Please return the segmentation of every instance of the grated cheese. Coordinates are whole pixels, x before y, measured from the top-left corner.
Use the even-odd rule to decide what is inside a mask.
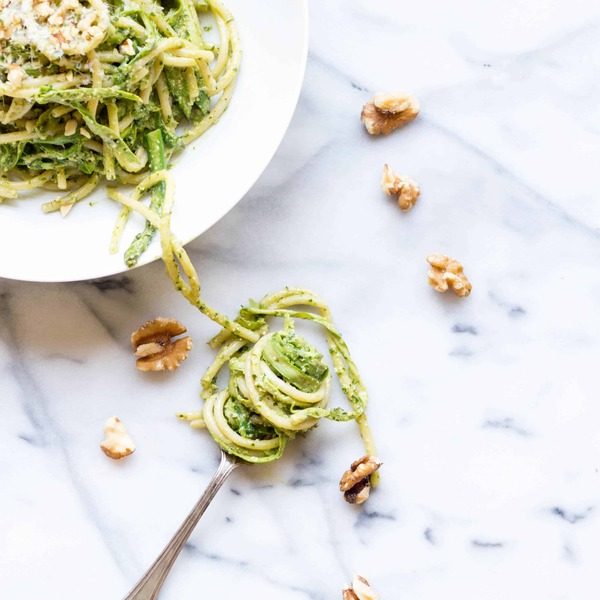
[[[13,44],[23,46],[32,46],[51,59],[58,59],[64,55],[83,55],[100,43],[105,36],[109,25],[109,14],[107,5],[101,0],[92,0],[84,3],[78,0],[0,0],[0,40],[8,40]]]

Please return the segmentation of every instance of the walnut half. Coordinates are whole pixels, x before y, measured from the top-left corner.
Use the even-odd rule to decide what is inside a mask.
[[[462,264],[456,260],[441,254],[433,254],[427,257],[427,261],[431,266],[428,276],[428,282],[435,290],[442,293],[451,288],[457,296],[466,297],[471,293],[472,285],[464,273]]]
[[[136,363],[137,368],[142,371],[151,371],[174,370],[186,359],[189,351],[192,347],[192,339],[188,336],[177,339],[172,339],[188,330],[180,323],[174,319],[159,317],[147,322],[131,335],[131,342],[137,358]]]
[[[381,183],[382,189],[386,195],[397,198],[398,204],[401,210],[406,211],[413,207],[420,195],[420,188],[418,184],[407,176],[400,176],[395,173],[388,164],[385,163]]]
[[[415,119],[419,112],[420,108],[418,100],[413,96],[405,94],[386,94],[378,93],[370,101],[365,104],[362,110],[361,118],[364,125],[369,134],[374,135],[388,134]]]
[[[119,460],[131,454],[135,451],[135,445],[127,432],[123,423],[118,417],[115,416],[108,419],[104,428],[105,439],[101,442],[100,447],[105,454],[112,459]]]
[[[339,485],[340,491],[344,492],[344,497],[346,501],[352,504],[362,504],[368,499],[370,492],[370,478],[373,473],[379,469],[382,463],[378,458],[371,456],[363,456],[352,463],[349,469],[343,474]]]
[[[352,586],[343,590],[343,600],[378,600],[379,596],[371,587],[368,581],[364,578],[356,574],[353,579]]]

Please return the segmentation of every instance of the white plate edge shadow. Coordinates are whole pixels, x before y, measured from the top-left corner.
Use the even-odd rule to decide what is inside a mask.
[[[186,245],[210,229],[239,203],[256,183],[270,163],[278,149],[288,129],[296,109],[301,92],[307,63],[309,40],[309,17],[308,0],[293,0],[302,22],[297,23],[296,35],[299,41],[286,90],[284,102],[278,108],[279,113],[276,127],[272,128],[268,144],[264,144],[256,159],[255,164],[245,175],[236,192],[229,195],[224,202],[219,203],[216,209],[211,207],[209,218],[204,217],[200,231],[189,226],[189,218],[178,226],[177,221],[177,205],[181,196],[181,189],[176,201],[173,222],[175,235]],[[157,239],[133,269],[127,268],[122,260],[122,250],[117,257],[102,257],[98,264],[87,265],[83,268],[72,268],[72,273],[68,274],[69,268],[61,268],[53,272],[46,272],[43,268],[43,260],[38,266],[33,259],[34,268],[23,269],[19,258],[26,252],[38,255],[42,248],[27,246],[12,243],[6,248],[0,247],[0,255],[4,254],[4,259],[0,260],[0,278],[37,283],[64,283],[109,277],[128,272],[153,262],[161,258],[159,245]],[[236,107],[236,93],[234,93],[232,104],[220,121],[196,143],[205,145],[205,141],[219,135],[219,126],[224,130],[227,126],[227,117]],[[189,155],[200,150],[194,150],[193,143],[175,162],[174,170],[177,175],[178,164],[194,162]],[[17,201],[32,203],[39,209],[39,201],[33,198]],[[249,39],[249,33],[240,26],[243,46],[244,38]],[[108,254],[108,243],[104,243],[97,251]],[[143,221],[139,220],[129,232],[138,230]],[[43,219],[56,217],[54,215],[44,215]],[[243,62],[240,79],[245,71]],[[110,229],[106,233],[106,241],[110,236]],[[14,210],[19,210],[19,206],[15,203]],[[179,177],[185,177],[185,173],[180,172]],[[235,4],[235,0],[230,0],[229,5]],[[33,230],[40,232],[38,220],[38,228]],[[231,8],[235,18],[235,9]],[[1,211],[7,207],[0,207]]]

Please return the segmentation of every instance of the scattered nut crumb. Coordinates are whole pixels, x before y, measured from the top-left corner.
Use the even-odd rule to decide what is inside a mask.
[[[136,365],[139,370],[144,371],[174,370],[185,360],[192,347],[192,339],[188,336],[174,340],[173,338],[186,332],[186,328],[176,320],[172,319],[159,317],[146,323],[131,335],[131,342],[137,358]]]
[[[13,90],[20,87],[22,83],[24,78],[26,77],[26,73],[23,68],[16,64],[8,64],[8,70],[6,78],[9,85]]]
[[[428,282],[438,292],[446,292],[449,288],[453,290],[456,295],[462,297],[466,297],[471,293],[472,285],[464,273],[462,264],[456,260],[441,254],[432,254],[426,258],[432,268],[430,270],[428,276]]]
[[[124,55],[131,56],[135,55],[135,51],[132,40],[128,38],[127,37],[119,46],[119,52]]]
[[[362,504],[368,499],[370,492],[370,478],[373,473],[379,469],[382,463],[378,458],[371,456],[363,456],[352,463],[349,470],[344,473],[339,484],[340,491],[344,492],[344,497],[346,501],[352,504]]]
[[[343,590],[343,600],[378,600],[379,596],[370,586],[369,582],[364,578],[356,574],[353,579],[352,586]]]
[[[100,447],[107,456],[113,459],[118,460],[123,458],[131,454],[135,451],[135,446],[131,438],[128,434],[123,423],[118,417],[115,416],[108,419],[104,428],[105,439],[101,442]]]
[[[413,207],[420,195],[420,188],[418,184],[407,176],[400,176],[395,173],[387,163],[384,167],[381,183],[382,190],[389,196],[396,197],[401,210],[406,211]]]
[[[344,497],[347,502],[351,504],[363,504],[369,498],[371,485],[369,477],[365,477],[356,484],[351,488],[344,493]]]
[[[405,94],[380,94],[375,95],[371,100],[364,105],[361,115],[362,121],[369,134],[374,135],[388,134],[415,119],[419,112],[419,103],[415,97]]]
[[[94,2],[92,6],[88,1],[70,0],[30,0],[0,0],[1,21],[0,26],[0,40],[12,39],[20,45],[31,46],[51,59],[58,59],[65,55],[74,55],[83,56],[100,43],[105,36],[110,26],[110,16],[108,4],[104,2]]]

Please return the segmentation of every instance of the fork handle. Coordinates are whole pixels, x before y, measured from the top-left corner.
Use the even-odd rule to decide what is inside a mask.
[[[156,600],[164,581],[187,540],[210,503],[227,478],[239,463],[222,451],[219,467],[199,500],[171,540],[145,574],[124,600]]]

